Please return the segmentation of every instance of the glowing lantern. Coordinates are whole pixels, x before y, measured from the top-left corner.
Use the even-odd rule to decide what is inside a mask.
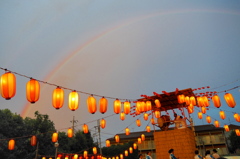
[[[141,122],[138,118],[136,121],[136,124],[139,128],[141,126]]]
[[[130,134],[130,130],[131,129],[127,128],[125,130],[126,135],[129,135]]]
[[[189,115],[190,114],[194,112],[194,108],[191,104],[187,107],[188,110]]]
[[[198,106],[203,107],[204,107],[204,104],[203,97],[197,97]]]
[[[212,117],[208,116],[206,118],[207,123],[211,123],[211,118]]]
[[[27,82],[26,87],[26,92],[27,100],[31,103],[33,104],[34,103],[39,100],[40,89],[40,85],[38,81],[34,79],[30,79],[30,80],[31,81]]]
[[[128,150],[125,150],[125,156],[128,156]]]
[[[135,109],[135,114],[138,115],[140,114],[140,112],[136,107]]]
[[[97,152],[97,148],[95,147],[93,147],[93,154],[95,154],[96,156]]]
[[[150,126],[146,126],[146,131],[148,132],[152,131],[151,130]]]
[[[96,100],[93,96],[94,95],[92,95],[88,97],[87,100],[88,111],[92,114],[93,114],[97,111],[97,107]]]
[[[141,114],[141,103],[142,102],[138,101],[136,103],[136,110],[140,112]]]
[[[60,87],[56,87],[58,88],[54,89],[52,97],[52,104],[54,108],[59,109],[63,106],[64,102],[64,92]]]
[[[142,142],[141,138],[138,138],[138,144],[141,144],[141,140]]]
[[[123,154],[120,154],[120,159],[124,159],[124,158]]]
[[[229,129],[229,126],[228,125],[224,125],[225,132],[226,130],[228,133]]]
[[[121,110],[121,101],[118,99],[117,98],[114,102],[114,113],[119,114]]]
[[[240,115],[236,113],[234,115],[234,119],[238,122],[240,122]]]
[[[115,135],[115,140],[117,143],[121,140],[120,139],[119,135]]]
[[[221,106],[221,102],[219,96],[218,95],[214,95],[212,98],[213,103],[215,107],[219,108]]]
[[[151,118],[151,124],[154,125],[155,123],[154,118]]]
[[[73,159],[78,159],[78,154],[74,154],[74,155]]]
[[[125,116],[124,112],[121,112],[120,115],[120,120],[123,120],[121,121],[125,120]]]
[[[201,119],[202,119],[202,112],[198,112],[198,118]]]
[[[204,106],[207,107],[210,105],[207,97],[205,96],[202,97]]]
[[[159,100],[157,99],[156,98],[154,102],[157,108],[160,108],[161,106],[161,104]]]
[[[201,110],[204,115],[206,112],[206,107],[201,107]]]
[[[196,106],[196,100],[194,96],[192,96],[188,99],[190,100],[190,104],[193,104],[191,105]]]
[[[30,142],[31,146],[35,146],[37,143],[37,137],[34,135],[33,135],[30,140]]]
[[[190,104],[190,100],[189,96],[186,96],[185,99],[186,105],[189,105]]]
[[[85,134],[88,133],[88,125],[84,124],[83,127],[83,131]]]
[[[140,112],[144,112],[147,111],[146,103],[143,101],[141,101],[140,104]]]
[[[181,104],[185,102],[185,97],[182,93],[182,95],[178,95],[177,97],[179,105],[180,104]]]
[[[240,136],[240,132],[239,129],[235,129],[236,135],[239,136]]]
[[[147,122],[148,118],[148,114],[146,113],[145,112],[143,117],[145,121],[146,120]]]
[[[145,135],[143,134],[141,134],[141,140],[144,141],[145,139]]]
[[[133,153],[133,148],[131,147],[129,147],[129,153]]]
[[[221,119],[225,119],[226,117],[224,111],[220,111],[219,114]]]
[[[58,133],[56,132],[52,134],[52,142],[57,142],[58,140]]]
[[[219,121],[215,120],[217,121],[214,121],[214,123],[215,127],[219,127],[220,125]]]
[[[9,151],[10,150],[14,150],[15,146],[15,140],[11,139],[10,141],[9,139],[8,146]]]
[[[77,108],[78,110],[79,102],[79,95],[78,94],[75,90],[73,91],[69,94],[69,105],[68,105],[70,110],[75,111]]]
[[[104,119],[102,119],[100,123],[101,128],[104,129],[106,125],[106,120]]]
[[[69,128],[67,132],[68,137],[71,138],[73,137],[73,129],[71,128]]]
[[[84,158],[86,158],[88,155],[88,151],[85,150],[83,153]]]
[[[133,143],[133,148],[136,149],[137,149],[137,144],[135,143]]]
[[[236,105],[236,103],[233,96],[231,95],[233,94],[228,93],[227,92],[224,96],[226,102],[229,107],[234,108]]]
[[[1,81],[0,85],[1,83],[0,88],[2,97],[6,99],[7,100],[8,100],[15,96],[16,92],[16,79],[15,75],[9,72],[6,72],[6,73],[2,75],[0,81],[1,79],[0,83]]]
[[[99,104],[100,108],[99,109],[100,113],[104,114],[107,110],[108,104],[108,102],[106,98],[102,97],[99,101]]]
[[[106,147],[110,147],[110,141],[108,140],[106,140]]]
[[[46,157],[42,157],[42,159],[46,159]]]
[[[152,108],[151,101],[146,101],[146,103],[147,111],[152,110]]]
[[[154,113],[156,118],[160,118],[161,114],[159,110],[158,112],[157,109]]]
[[[124,104],[124,112],[125,114],[129,114],[130,112],[130,106],[131,108],[130,103],[129,101],[125,101]]]

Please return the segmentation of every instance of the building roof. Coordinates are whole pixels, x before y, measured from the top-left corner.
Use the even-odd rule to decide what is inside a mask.
[[[194,126],[195,132],[199,132],[210,131],[215,131],[220,130],[221,131],[225,129],[221,127],[216,128],[218,127],[216,127],[212,124],[207,124],[209,125],[200,125]]]
[[[229,129],[240,129],[240,126],[232,124],[230,124],[229,127]]]

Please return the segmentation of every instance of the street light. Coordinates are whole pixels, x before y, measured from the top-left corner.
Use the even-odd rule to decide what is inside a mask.
[[[56,149],[55,155],[55,159],[57,159],[57,152],[59,144],[58,141],[57,142],[56,141],[54,145]]]

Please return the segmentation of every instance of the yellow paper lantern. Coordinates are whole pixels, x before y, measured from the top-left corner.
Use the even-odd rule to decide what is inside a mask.
[[[212,98],[212,101],[215,107],[217,108],[221,107],[221,103],[220,99],[218,95],[214,95]]]
[[[73,137],[73,129],[71,128],[69,128],[67,132],[68,137],[71,138]]]
[[[99,104],[100,108],[99,109],[100,113],[104,114],[107,110],[108,104],[108,102],[106,98],[102,97],[99,101]]]
[[[121,110],[121,101],[118,99],[117,98],[114,102],[114,113],[119,114]]]
[[[140,114],[142,109],[141,108],[141,103],[142,102],[138,101],[136,103],[136,112],[137,110]]]
[[[35,146],[37,143],[37,137],[34,135],[33,135],[30,140],[30,142],[31,146]]]
[[[7,72],[1,76],[0,87],[2,97],[6,99],[7,100],[9,100],[15,96],[16,92],[16,79],[15,75],[9,72]]]
[[[151,118],[151,124],[154,125],[155,125],[155,121],[154,118]]]
[[[56,132],[52,134],[52,142],[57,142],[58,140],[58,133]]]
[[[203,98],[203,102],[205,107],[208,107],[210,104],[208,98],[205,96],[201,97]]]
[[[235,120],[238,122],[240,122],[240,115],[236,113],[233,115]]]
[[[79,102],[80,98],[78,93],[74,90],[75,91],[72,91],[69,95],[69,105],[68,105],[70,110],[75,111],[77,108],[78,110]]]
[[[87,104],[89,113],[93,114],[97,111],[97,107],[96,100],[93,96],[94,95],[92,95],[88,97],[87,100]]]
[[[125,114],[129,114],[130,112],[130,108],[131,106],[129,101],[125,101],[124,104],[124,112]]]
[[[227,93],[224,95],[224,98],[226,102],[229,107],[234,108],[236,105],[236,103],[233,96],[231,95],[233,94]]]
[[[9,151],[10,150],[14,150],[15,146],[15,140],[11,139],[10,141],[9,139],[8,146]]]
[[[102,119],[100,123],[101,128],[104,129],[106,125],[106,120],[104,119]]]
[[[54,108],[59,109],[63,106],[64,102],[64,92],[60,87],[56,87],[58,88],[54,89],[52,97],[52,104]]]
[[[27,82],[26,87],[26,96],[28,101],[33,104],[34,103],[38,101],[39,100],[40,92],[40,85],[38,81],[34,79],[30,79],[30,80],[31,81]]]

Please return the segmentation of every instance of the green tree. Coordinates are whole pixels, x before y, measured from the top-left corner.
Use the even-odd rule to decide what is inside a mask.
[[[229,135],[228,139],[230,142],[230,150],[232,153],[236,153],[236,150],[239,149],[240,149],[240,136],[237,136],[235,131],[231,131],[230,136]]]

